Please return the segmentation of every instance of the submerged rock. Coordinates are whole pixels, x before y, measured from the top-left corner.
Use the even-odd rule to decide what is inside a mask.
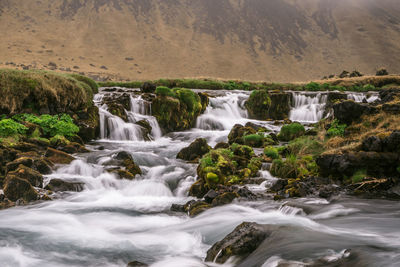
[[[225,238],[220,241],[216,243],[207,251],[207,255],[205,261],[220,263],[221,264],[226,262],[230,257],[235,256],[241,259],[243,259],[252,253],[270,234],[270,232],[267,232],[263,226],[256,223],[248,222],[244,222],[238,226],[229,234]]]
[[[194,141],[187,147],[183,148],[177,155],[177,158],[180,159],[188,161],[194,161],[199,159],[205,154],[209,152],[211,148],[207,143],[207,140],[203,138],[199,138]]]
[[[69,182],[59,179],[53,179],[48,183],[50,184],[46,185],[45,189],[50,190],[56,192],[61,192],[68,191],[79,192],[83,190],[84,189],[84,185],[83,183],[75,182]]]

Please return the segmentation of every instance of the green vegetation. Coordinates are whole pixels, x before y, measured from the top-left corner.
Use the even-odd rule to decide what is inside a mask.
[[[92,80],[83,76],[75,74],[62,74],[54,72],[31,70],[27,71],[4,69],[0,69],[0,110],[4,113],[8,114],[29,113],[58,113],[61,109],[63,112],[72,111],[77,111],[84,110],[93,105],[93,94],[97,92],[97,84]]]
[[[314,137],[307,136],[303,136],[293,140],[289,142],[287,146],[287,150],[292,154],[299,155],[308,155],[317,156],[321,154],[324,150],[323,143],[319,141]]]
[[[344,136],[345,132],[345,130],[347,126],[346,124],[340,124],[338,120],[334,119],[336,120],[333,120],[330,127],[327,131],[326,135],[329,137],[340,136]]]
[[[297,157],[295,155],[291,154],[287,156],[285,160],[279,159],[275,159],[272,164],[271,167],[270,171],[272,175],[277,177],[284,178],[297,178],[299,173],[298,169],[300,166],[297,161]]]
[[[354,183],[359,183],[363,181],[366,176],[367,178],[367,175],[366,170],[359,170],[355,172],[351,178],[351,182]]]
[[[46,137],[52,137],[57,135],[69,137],[75,136],[79,131],[79,127],[75,125],[72,118],[68,114],[54,115],[54,116],[46,114],[47,115],[38,116],[30,114],[22,114],[13,117],[14,120],[29,122],[40,126],[43,132]]]
[[[280,156],[279,155],[278,149],[274,147],[269,146],[264,149],[264,154],[268,157],[272,159],[279,159]]]
[[[158,86],[160,87],[157,87],[155,92],[157,95],[164,96],[176,97],[176,95],[173,91],[173,90],[167,87],[163,86]]]
[[[289,141],[301,136],[304,135],[305,131],[305,129],[303,125],[299,123],[295,122],[287,125],[284,125],[281,129],[280,133],[278,135],[278,139],[282,140],[283,141]]]
[[[0,122],[0,137],[7,137],[25,134],[28,129],[28,128],[21,124],[11,119],[2,119]]]
[[[249,134],[251,135],[247,135],[243,136],[243,141],[244,145],[250,146],[253,147],[262,147],[264,142],[264,138],[262,135],[258,134]]]

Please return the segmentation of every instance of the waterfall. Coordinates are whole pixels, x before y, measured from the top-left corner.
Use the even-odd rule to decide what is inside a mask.
[[[143,128],[135,122],[142,120],[146,120],[152,128],[150,139],[154,140],[162,136],[162,133],[159,125],[155,117],[151,116],[151,103],[139,97],[130,96],[130,104],[131,108],[129,111],[125,110],[128,118],[128,122],[126,122],[119,117],[110,113],[106,104],[100,105],[100,103],[103,99],[104,95],[98,93],[95,97],[95,103],[99,106],[100,120],[100,138],[103,139],[137,141],[144,141],[145,139],[143,135]]]
[[[323,118],[324,113],[327,100],[327,94],[321,93],[292,92],[292,103],[293,107],[289,115],[289,120],[296,121],[308,123],[313,123],[317,122]]]
[[[210,103],[205,112],[205,113],[198,117],[196,123],[196,127],[200,129],[207,130],[230,130],[236,123],[240,123],[248,118],[247,110],[244,107],[244,103],[247,99],[249,95],[242,93],[229,93],[226,95],[213,98],[210,98]]]
[[[379,99],[379,95],[377,92],[359,93],[357,92],[347,93],[347,99],[352,100],[356,102],[364,102],[371,103]]]

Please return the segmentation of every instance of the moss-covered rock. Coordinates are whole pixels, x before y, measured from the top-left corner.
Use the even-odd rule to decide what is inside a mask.
[[[84,111],[77,113],[78,117],[75,121],[76,125],[80,128],[79,129],[78,135],[82,138],[83,141],[87,142],[95,139],[99,136],[100,132],[100,124],[99,111],[97,107],[95,106],[91,106],[85,111]]]
[[[282,141],[289,141],[301,136],[305,134],[305,130],[304,126],[299,123],[295,122],[296,123],[293,123],[282,126],[280,133],[278,135],[278,139]]]
[[[54,192],[63,192],[67,191],[78,192],[82,191],[84,189],[84,185],[83,183],[75,182],[69,182],[59,179],[51,179],[51,181],[46,185],[45,189],[50,190]]]
[[[290,110],[290,102],[291,96],[289,93],[281,92],[269,92],[266,90],[254,90],[251,94],[245,105],[249,113],[250,117],[255,119],[262,120],[272,119],[275,120],[282,120],[288,117]]]
[[[26,201],[28,202],[33,201],[38,199],[38,195],[36,191],[28,181],[19,177],[14,175],[11,175],[6,177],[4,185],[4,193],[6,197],[12,201],[16,201],[21,198]]]
[[[189,161],[192,161],[197,160],[210,151],[211,147],[207,145],[207,140],[203,138],[199,138],[194,141],[187,147],[184,148],[177,154],[177,158]]]
[[[128,122],[128,117],[122,104],[121,104],[114,102],[110,102],[112,103],[108,103],[108,111],[112,114],[119,117],[126,122]]]
[[[74,159],[75,158],[66,153],[59,150],[54,149],[49,147],[46,152],[45,155],[46,158],[54,164],[67,164],[71,163]]]
[[[244,140],[243,139],[244,136],[256,134],[257,132],[254,128],[250,127],[248,127],[238,124],[236,124],[231,130],[228,136],[228,140],[229,144],[237,143],[238,144],[243,144]]]
[[[161,127],[166,132],[179,131],[188,129],[194,126],[197,118],[204,110],[200,96],[191,90],[187,89],[171,89],[164,87],[158,87],[156,91],[157,97],[152,102],[152,114],[155,116]]]
[[[42,187],[43,185],[43,176],[38,172],[30,168],[23,165],[19,165],[19,167],[14,171],[8,172],[7,177],[10,176],[15,176],[26,180],[33,186],[38,187]]]

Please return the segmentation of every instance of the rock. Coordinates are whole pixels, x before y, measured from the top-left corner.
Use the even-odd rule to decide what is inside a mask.
[[[389,75],[388,71],[386,69],[382,68],[380,69],[378,69],[376,73],[376,76],[384,76]]]
[[[326,102],[324,114],[323,116],[325,117],[329,115],[333,115],[333,106],[334,104],[343,100],[347,100],[347,95],[346,93],[338,92],[329,92],[327,96],[327,100]]]
[[[192,185],[189,190],[189,195],[192,196],[199,198],[201,198],[208,192],[209,188],[202,180],[198,180],[193,184]]]
[[[256,223],[244,222],[238,226],[229,234],[225,238],[220,241],[216,243],[207,251],[207,255],[204,261],[220,263],[221,264],[226,262],[230,257],[235,256],[241,259],[245,258],[253,252],[270,234],[270,233],[265,230],[264,227]]]
[[[387,113],[394,114],[400,114],[400,104],[385,104],[382,106],[382,110]]]
[[[26,157],[22,157],[6,164],[6,173],[16,170],[19,167],[17,166],[23,165],[27,167],[32,167],[34,162],[32,158]]]
[[[396,130],[398,131],[393,131],[390,136],[389,136],[384,139],[384,150],[389,152],[393,152],[400,153],[400,131]]]
[[[218,206],[229,204],[236,198],[240,197],[239,196],[237,193],[233,192],[227,192],[220,195],[219,195],[213,199],[211,204],[215,207]]]
[[[107,103],[108,107],[108,111],[112,114],[119,117],[120,118],[126,122],[128,122],[128,118],[127,113],[126,113],[124,108],[121,104],[113,102],[111,103]]]
[[[12,201],[16,201],[21,198],[28,202],[33,201],[38,199],[38,195],[36,191],[28,181],[26,180],[13,175],[9,176],[7,176],[5,183],[4,189],[4,193],[6,197]]]
[[[349,76],[350,78],[355,77],[361,77],[364,75],[359,72],[360,71],[355,70],[353,71],[349,74]]]
[[[89,108],[88,107],[87,112],[82,112],[78,113],[79,119],[75,121],[75,123],[79,128],[80,129],[78,134],[82,139],[84,142],[88,142],[95,139],[99,136],[100,132],[100,124],[99,111],[97,107],[93,106]]]
[[[220,142],[216,144],[214,148],[215,149],[225,148],[223,149],[228,148],[229,148],[229,144],[224,142]]]
[[[209,104],[209,98],[207,94],[205,93],[199,92],[198,94],[200,98],[202,108],[201,113],[203,113],[206,109]]]
[[[152,140],[150,138],[152,130],[152,128],[148,121],[144,119],[136,122],[134,123],[140,126],[141,126],[142,130],[142,135],[144,140],[148,141]]]
[[[83,191],[84,187],[84,183],[74,182],[69,182],[59,179],[53,179],[48,183],[50,184],[46,185],[45,189],[50,190],[56,192],[60,192],[69,191],[78,192]]]
[[[206,202],[211,204],[214,199],[218,196],[217,192],[214,190],[212,189],[208,191],[206,195],[204,195],[204,198]]]
[[[140,87],[142,88],[140,88],[142,92],[147,93],[154,93],[156,89],[156,85],[152,83],[146,82]]]
[[[120,151],[122,152],[118,152],[113,158],[119,161],[119,165],[121,165],[126,168],[126,170],[134,176],[142,174],[142,172],[139,166],[135,164],[132,155],[125,151]]]
[[[251,122],[247,122],[245,125],[245,127],[248,127],[253,129],[257,132],[261,130],[264,131],[265,131],[268,129],[264,127]]]
[[[177,155],[177,158],[180,159],[188,161],[192,161],[200,159],[201,157],[210,151],[211,147],[207,145],[207,140],[203,138],[199,138],[194,141],[187,147],[183,148]]]
[[[33,164],[33,168],[42,174],[50,174],[51,172],[52,163],[51,162],[47,160],[42,158],[37,158],[39,159],[35,159]]]
[[[351,100],[347,100],[333,105],[334,115],[334,117],[340,121],[342,123],[349,125],[353,122],[357,121],[364,115],[368,115],[376,113],[377,109],[374,107],[367,105],[369,104],[358,103]]]
[[[177,204],[172,204],[170,210],[176,212],[185,212],[185,205]]]
[[[288,117],[290,110],[291,93],[282,92],[269,92],[266,90],[256,90],[251,93],[249,98],[245,104],[251,118],[261,120],[273,119],[274,120],[282,120]]]
[[[383,149],[383,142],[379,137],[373,136],[371,136],[363,140],[361,148],[364,151],[370,151],[381,152]]]
[[[284,189],[288,184],[288,180],[286,179],[278,179],[270,188],[271,191],[276,192],[277,192]]]
[[[121,180],[122,179],[133,180],[135,177],[135,175],[134,175],[128,171],[127,170],[119,169],[117,170],[113,170],[112,172],[117,174]]]
[[[129,262],[127,266],[128,267],[146,267],[150,266],[146,264],[138,261],[131,261],[133,262]]]
[[[228,136],[228,140],[229,144],[237,143],[239,144],[243,144],[243,136],[249,135],[252,134],[256,134],[256,130],[250,127],[246,127],[239,124],[235,124],[233,128],[231,130]]]
[[[18,167],[15,171],[8,172],[7,177],[11,176],[15,176],[19,178],[27,180],[32,186],[38,187],[42,187],[43,185],[43,176],[38,172],[32,169],[21,164]]]
[[[193,217],[211,208],[212,206],[209,204],[203,201],[190,201],[186,204],[185,205],[185,211],[187,211],[189,215],[189,216]]]
[[[46,158],[54,164],[67,164],[71,163],[74,159],[75,158],[71,156],[66,153],[49,147],[46,152],[45,155]]]
[[[349,77],[349,72],[345,70],[343,70],[341,74],[340,73],[339,78],[345,78]]]

